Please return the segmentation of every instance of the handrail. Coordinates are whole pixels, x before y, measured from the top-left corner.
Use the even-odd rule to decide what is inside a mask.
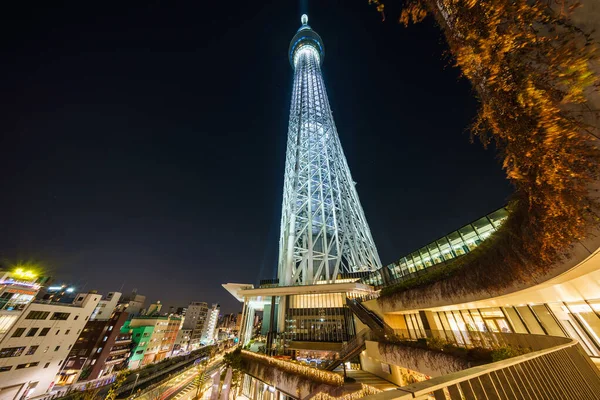
[[[554,346],[493,363],[475,367],[398,388],[397,396],[386,396],[386,400],[416,398],[421,399],[428,395],[433,395],[436,399],[447,398],[451,400],[465,398],[503,398],[594,399],[600,391],[600,372],[589,359],[577,341],[573,339],[553,337],[563,342]],[[364,397],[368,400],[378,400],[382,396],[375,395]]]

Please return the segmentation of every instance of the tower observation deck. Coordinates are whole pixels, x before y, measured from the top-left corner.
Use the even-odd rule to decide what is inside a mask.
[[[325,53],[322,39],[308,24],[308,16],[302,15],[302,25],[291,41],[288,54],[294,73],[293,88],[289,121],[284,184],[278,270],[279,284],[283,286],[338,282],[350,273],[371,271],[381,268],[381,263],[341,146],[328,100],[321,71]]]

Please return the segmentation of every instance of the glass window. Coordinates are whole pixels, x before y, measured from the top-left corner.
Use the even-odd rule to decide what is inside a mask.
[[[504,208],[502,208],[488,215],[489,219],[496,229],[500,228],[499,227],[504,221],[508,216],[508,211]]]
[[[580,324],[586,332],[594,341],[599,348],[600,346],[600,320],[594,311],[596,308],[600,308],[600,301],[596,300],[597,301],[592,301],[588,304],[581,302],[571,303],[567,304],[570,311],[577,319]]]
[[[39,346],[35,345],[37,346],[30,346],[27,352],[26,351],[26,355],[32,355],[36,352],[39,347]]]
[[[455,231],[448,235],[447,237],[450,242],[453,251],[456,256],[459,256],[465,254],[468,250],[458,231]]]
[[[50,314],[50,312],[40,311],[30,311],[26,317],[25,319],[45,320]]]
[[[555,336],[565,336],[563,331],[555,319],[551,314],[545,305],[536,305],[531,307],[535,313],[538,319],[546,331],[548,335]]]
[[[44,328],[43,328],[38,336],[46,336],[50,330],[50,328],[46,328],[48,327]]]
[[[468,225],[458,230],[459,231],[469,251],[472,251],[480,243],[480,239],[474,229],[471,225]]]
[[[21,337],[25,330],[25,328],[18,328],[13,332],[12,337]]]
[[[433,261],[433,265],[441,263],[443,260],[441,256],[441,254],[435,242],[433,243],[432,243],[427,246],[430,254]]]
[[[495,231],[494,227],[493,226],[486,217],[483,217],[473,223],[473,225],[477,232],[479,236],[482,240],[486,239],[489,235]]]
[[[511,325],[514,329],[515,333],[519,333],[526,334],[528,333],[525,326],[520,319],[516,311],[513,307],[505,307],[507,308],[503,308],[505,314],[509,321]]]
[[[51,320],[67,320],[70,315],[70,313],[58,312],[56,312],[52,314]]]
[[[476,326],[479,331],[483,332],[487,332],[489,330],[488,329],[481,316],[481,315],[478,310],[470,310],[470,313]]]
[[[455,257],[452,251],[452,249],[449,242],[448,242],[447,238],[444,238],[437,241],[437,244],[440,250],[442,258],[445,260],[449,260]]]
[[[39,329],[40,328],[31,328],[28,332],[26,336],[29,337],[31,337],[35,336],[35,335]]]
[[[0,358],[15,357],[17,357],[21,355],[25,349],[25,345],[20,347],[16,347],[2,348],[0,351]]]
[[[422,260],[418,252],[415,252],[411,254],[415,267],[416,270],[420,270],[424,269],[424,265]]]
[[[420,256],[421,259],[425,268],[428,267],[432,266],[434,263],[432,258],[426,247],[424,247],[419,250]]]
[[[544,331],[529,308],[526,306],[522,306],[520,307],[516,307],[517,312],[518,312],[531,334],[537,334],[544,335],[545,333]]]
[[[22,369],[27,368],[34,367],[40,364],[38,363],[40,362],[31,362],[33,363],[21,364],[17,365],[16,369]]]

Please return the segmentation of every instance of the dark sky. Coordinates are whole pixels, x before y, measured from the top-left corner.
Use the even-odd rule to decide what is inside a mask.
[[[41,260],[52,275],[85,289],[137,291],[168,305],[183,305],[190,301],[220,302],[225,311],[237,311],[239,305],[220,285],[227,282],[254,282],[275,276],[279,230],[285,144],[293,72],[286,57],[289,41],[298,28],[302,6],[296,1],[160,1],[146,2],[47,2],[3,2],[0,11],[0,94],[0,168],[3,188],[0,198],[0,257],[6,265],[19,260]],[[477,107],[469,86],[443,56],[443,39],[431,20],[405,29],[397,23],[398,10],[389,9],[385,23],[367,0],[328,0],[309,3],[310,24],[324,39],[326,51],[323,71],[338,131],[370,226],[384,265],[504,204],[510,192],[494,152],[470,143],[467,129]]]

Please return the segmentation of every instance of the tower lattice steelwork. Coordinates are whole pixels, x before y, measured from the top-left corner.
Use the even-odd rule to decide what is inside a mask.
[[[289,122],[285,172],[278,273],[280,285],[307,285],[323,282],[335,283],[343,273],[371,271],[382,266],[340,143],[329,104],[321,71],[324,54],[323,42],[319,35],[309,27],[307,15],[302,15],[302,25],[290,43],[289,58],[294,71],[293,89]]]

